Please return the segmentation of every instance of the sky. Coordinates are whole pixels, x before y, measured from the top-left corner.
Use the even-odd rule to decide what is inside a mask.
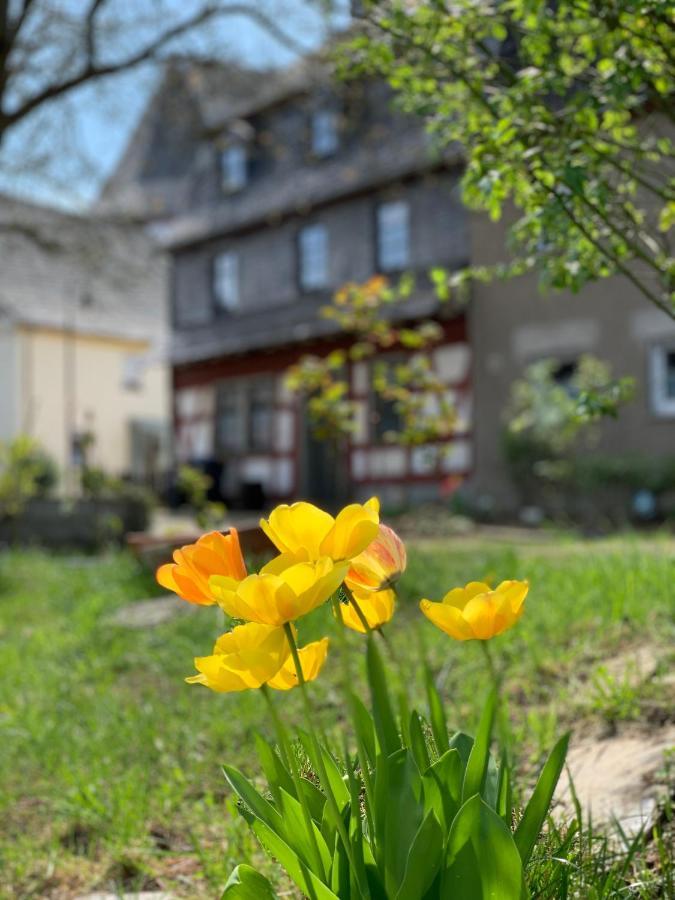
[[[157,66],[145,66],[81,89],[61,103],[55,103],[11,132],[0,153],[0,192],[14,194],[23,198],[75,211],[82,211],[95,199],[102,183],[117,163],[157,83]],[[231,16],[208,32],[180,42],[172,48],[179,52],[205,49],[221,57],[258,67],[282,66],[294,61],[294,54],[263,29],[244,16]],[[319,45],[326,33],[326,20],[316,13],[312,0],[254,0],[260,7],[271,10],[279,24],[288,29],[294,39],[309,51]],[[163,0],[163,8],[178,15],[186,14],[191,0]],[[340,0],[341,6],[332,22],[338,26],[346,24],[348,0]],[[110,0],[124,10],[129,2],[147,4],[150,9],[156,0]],[[60,0],[72,9],[81,8],[82,0]]]

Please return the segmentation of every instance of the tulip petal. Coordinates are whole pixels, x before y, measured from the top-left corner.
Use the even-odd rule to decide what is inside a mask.
[[[494,636],[495,605],[490,599],[489,594],[481,593],[473,597],[467,604],[462,613],[464,620],[469,624],[473,631],[474,637],[482,640],[486,640]]]
[[[315,680],[321,672],[327,656],[329,641],[327,637],[315,642],[313,642],[300,649],[298,653],[300,664],[305,682],[309,682]],[[277,690],[288,690],[298,685],[298,679],[293,659],[289,658],[276,675],[267,682],[268,686]]]
[[[465,607],[469,599],[465,589],[461,587],[457,587],[450,590],[443,598],[441,602],[445,605],[451,606],[461,610]]]
[[[456,607],[423,599],[420,603],[420,609],[429,620],[448,635],[458,640],[463,641],[475,638],[472,628],[464,618],[461,612]]]
[[[320,555],[319,550],[321,542],[333,525],[334,521],[332,516],[312,504],[305,502],[299,502],[291,505],[280,505],[273,510],[268,521],[261,519],[260,525],[264,532],[282,553],[290,553],[302,559],[315,559]]]
[[[393,616],[395,604],[395,592],[391,589],[377,592],[354,592],[354,596],[368,624],[371,629],[378,628],[390,621]],[[365,628],[352,603],[341,604],[341,616],[343,624],[355,631],[365,633]]]
[[[330,557],[335,560],[343,560],[350,559],[359,554],[377,537],[379,526],[378,513],[372,508],[357,504],[352,504],[343,508],[336,518],[333,526],[320,544],[320,553]]]
[[[178,593],[178,588],[173,576],[173,571],[176,566],[172,563],[168,563],[159,567],[156,572],[156,581],[163,587],[173,592]]]
[[[467,602],[477,595],[489,593],[492,589],[487,584],[480,582],[469,582],[464,589],[466,596]]]

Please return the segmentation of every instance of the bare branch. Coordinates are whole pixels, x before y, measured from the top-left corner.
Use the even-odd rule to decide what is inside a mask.
[[[87,16],[87,45],[84,65],[78,72],[60,82],[49,85],[21,103],[12,111],[0,113],[0,133],[18,122],[43,105],[64,95],[85,83],[130,70],[144,63],[161,58],[162,51],[176,39],[210,22],[222,17],[245,16],[264,29],[279,42],[298,54],[306,53],[306,49],[264,12],[245,3],[229,3],[225,6],[209,4],[193,15],[166,30],[139,50],[123,59],[105,64],[96,63],[94,56],[95,44],[92,19],[102,4],[101,0],[93,0]]]

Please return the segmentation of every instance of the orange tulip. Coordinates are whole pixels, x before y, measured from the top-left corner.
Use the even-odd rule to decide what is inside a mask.
[[[242,555],[237,531],[233,527],[226,536],[216,531],[202,535],[196,543],[184,546],[173,553],[174,563],[162,565],[157,571],[156,578],[159,584],[177,594],[186,601],[201,605],[212,605],[216,602],[209,587],[209,578],[213,575],[227,576],[238,581],[243,580],[247,574],[245,563]]]

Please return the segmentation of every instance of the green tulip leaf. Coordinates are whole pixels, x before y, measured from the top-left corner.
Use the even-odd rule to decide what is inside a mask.
[[[284,830],[281,835],[301,859],[320,877],[324,877],[330,872],[331,862],[331,854],[322,834],[312,821],[311,825],[315,841],[319,852],[323,871],[317,871],[312,862],[314,855],[314,847],[307,828],[300,803],[281,788],[281,805],[280,810],[283,818]]]
[[[496,693],[493,689],[490,694],[483,710],[474,742],[467,764],[464,779],[462,798],[466,800],[476,794],[482,794],[484,790],[489,761],[489,749],[497,698]]]
[[[372,716],[359,697],[352,693],[350,699],[352,705],[353,717],[353,723],[357,738],[365,753],[369,764],[373,767],[376,757],[376,746],[375,727]]]
[[[404,877],[407,856],[424,816],[424,808],[422,800],[422,780],[412,754],[405,748],[387,757],[379,756],[375,781],[375,812],[374,821],[376,844],[376,859],[384,881],[387,897],[394,897]]]
[[[221,900],[276,900],[276,896],[269,881],[261,874],[249,865],[241,864],[234,869],[225,886]]]
[[[450,749],[432,766],[425,771],[423,778],[423,785],[426,810],[433,810],[438,820],[444,827],[447,834],[461,805],[462,795],[463,771],[461,758],[457,749]]]
[[[375,645],[373,637],[369,634],[367,644],[367,672],[371,694],[374,722],[379,743],[383,754],[390,755],[401,748],[401,743],[387,687],[387,680],[381,657]]]
[[[260,734],[255,734],[255,740],[257,753],[271,793],[275,803],[279,805],[279,788],[284,788],[290,795],[295,796],[295,790],[292,777],[273,748]]]
[[[434,739],[439,757],[449,749],[448,733],[445,713],[442,702],[430,669],[427,665],[425,668],[425,682],[430,715],[430,722]]]
[[[312,900],[340,900],[339,896],[332,891],[315,875],[308,868],[286,842],[262,820],[256,819],[251,826],[258,839],[268,854],[279,861],[289,876],[303,893]]]
[[[420,900],[432,884],[441,865],[443,842],[444,834],[433,811],[429,811],[418,829],[408,853],[403,880],[396,896],[396,900]]]
[[[426,741],[421,720],[419,715],[414,709],[410,715],[409,734],[410,748],[420,771],[425,772],[428,768],[430,764],[430,760]]]
[[[227,781],[238,796],[257,818],[265,823],[279,834],[284,832],[283,820],[279,813],[272,804],[260,795],[242,773],[234,767],[226,765],[223,768]]]
[[[570,736],[568,732],[556,744],[550,754],[541,772],[536,786],[515,832],[514,839],[524,865],[528,862],[549,810],[553,795],[561,773],[566,757]]]
[[[510,830],[499,816],[477,794],[466,801],[455,818],[449,836],[446,868],[443,873],[440,900],[456,900],[460,898],[469,900],[522,900],[523,879],[522,862]]]

